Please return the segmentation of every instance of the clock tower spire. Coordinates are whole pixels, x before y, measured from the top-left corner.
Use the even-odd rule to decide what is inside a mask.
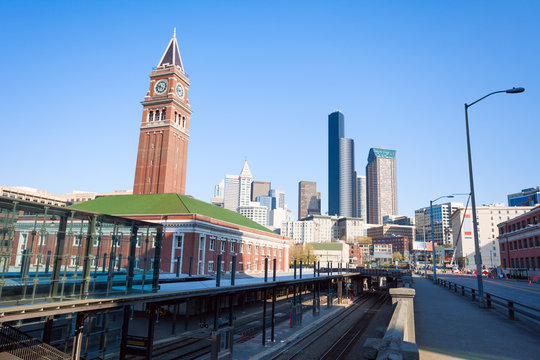
[[[136,194],[175,193],[185,194],[185,185],[187,156],[189,133],[189,121],[191,113],[188,97],[189,80],[185,73],[180,55],[175,29],[172,37],[156,68],[150,73],[150,87],[142,103],[143,107],[133,193]]]

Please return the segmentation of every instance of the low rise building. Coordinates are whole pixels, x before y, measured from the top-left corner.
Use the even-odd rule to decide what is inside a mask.
[[[190,264],[194,274],[215,274],[217,267],[217,256],[221,255],[222,271],[231,272],[233,256],[236,256],[236,270],[240,272],[253,273],[260,273],[264,271],[264,258],[276,259],[277,271],[287,271],[289,254],[290,239],[277,235],[265,227],[237,213],[179,194],[147,194],[143,195],[113,196],[100,198],[72,206],[79,209],[114,215],[120,215],[129,218],[162,224],[164,231],[161,255],[161,268],[173,273],[179,265],[182,274],[189,273]]]
[[[315,257],[320,261],[320,266],[326,268],[330,267],[335,268],[341,267],[346,268],[348,263],[350,263],[349,245],[343,242],[338,242],[334,243],[312,243],[311,245],[313,249]]]
[[[514,218],[498,224],[498,239],[503,268],[509,268],[513,269],[517,268],[524,269],[536,270],[540,269],[540,204],[533,209],[521,215]]]
[[[54,195],[50,192],[29,187],[22,186],[10,187],[4,186],[0,186],[0,196],[18,200],[30,201],[34,202],[48,205],[61,206],[66,206],[67,200],[60,196]]]
[[[373,227],[367,228],[367,236],[374,239],[376,238],[380,239],[382,238],[399,237],[408,238],[408,251],[411,252],[412,250],[412,245],[415,240],[415,226],[411,226],[390,224],[386,224]]]
[[[409,254],[409,249],[412,249],[412,244],[409,244],[409,239],[405,236],[396,237],[374,238],[372,240],[373,244],[392,244],[392,250],[394,253],[399,252],[404,258],[408,258]]]

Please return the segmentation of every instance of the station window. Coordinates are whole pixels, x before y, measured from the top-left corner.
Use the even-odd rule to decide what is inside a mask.
[[[209,261],[208,264],[208,268],[207,268],[209,272],[213,272],[214,270],[214,263],[213,261]]]
[[[220,242],[220,248],[221,252],[225,252],[225,248],[226,240],[224,239],[223,238]]]
[[[209,242],[209,250],[213,251],[215,248],[215,239],[213,239],[211,238]]]
[[[233,242],[231,242],[231,246],[230,249],[231,253],[234,253],[235,251],[235,243]]]
[[[183,244],[183,234],[179,234],[181,235],[175,235],[175,243],[177,248],[182,248]]]

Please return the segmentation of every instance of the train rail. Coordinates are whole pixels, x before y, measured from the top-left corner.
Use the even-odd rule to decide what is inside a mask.
[[[352,345],[354,345],[359,336],[363,333],[379,308],[383,305],[387,295],[385,294],[378,294],[374,297],[364,293],[359,299],[355,300],[353,304],[310,333],[298,339],[274,355],[273,360],[312,359],[318,358],[323,359],[336,359],[345,358]],[[334,342],[327,347],[319,350],[320,356],[315,355],[317,345],[313,345],[318,342],[320,347],[329,338],[331,331],[336,331],[336,327],[352,320],[354,318],[354,325],[345,332]]]

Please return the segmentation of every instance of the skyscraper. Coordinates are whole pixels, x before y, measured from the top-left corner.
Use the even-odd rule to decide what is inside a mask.
[[[276,198],[276,203],[275,208],[281,209],[285,209],[285,191],[277,189],[271,189],[269,193],[269,196]]]
[[[189,121],[191,112],[187,94],[190,84],[183,67],[175,32],[157,66],[150,74],[150,88],[142,103],[143,107],[142,124],[141,124],[133,192],[135,194],[176,193],[185,194],[186,167],[189,133]]]
[[[225,179],[224,198],[224,208],[233,211],[238,211],[239,206],[247,206],[250,204],[251,194],[251,188],[252,176],[246,160],[242,169],[240,175],[226,175]]]
[[[382,224],[382,218],[386,215],[398,215],[396,162],[395,158],[396,154],[396,150],[391,150],[375,148],[371,148],[369,152],[368,161],[366,168],[367,202],[367,222],[371,224]]]
[[[356,186],[356,174],[354,168],[354,140],[347,138],[340,138],[340,160],[339,183],[339,216],[350,217],[356,217],[355,200],[356,194],[355,190]]]
[[[344,117],[341,112],[337,111],[328,116],[328,193],[328,214],[351,217],[356,216],[356,194],[355,190],[356,186],[356,176],[354,162],[354,141],[351,139],[344,138]]]
[[[246,160],[239,176],[239,206],[248,206],[251,200],[251,184],[253,178]]]
[[[225,175],[224,199],[224,208],[236,212],[239,206],[239,175]]]
[[[357,176],[356,181],[356,217],[361,218],[367,220],[366,196],[366,176]]]
[[[339,139],[344,137],[344,117],[342,113],[338,111],[331,113],[328,117],[328,215],[338,215],[340,209],[339,204],[340,198],[339,185],[340,163],[340,141]]]
[[[299,181],[298,200],[298,219],[302,219],[308,215],[320,215],[320,194],[317,190],[316,186],[316,182],[306,181]]]
[[[251,193],[251,201],[256,201],[257,196],[268,196],[271,188],[271,183],[269,182],[255,181],[252,182]]]

